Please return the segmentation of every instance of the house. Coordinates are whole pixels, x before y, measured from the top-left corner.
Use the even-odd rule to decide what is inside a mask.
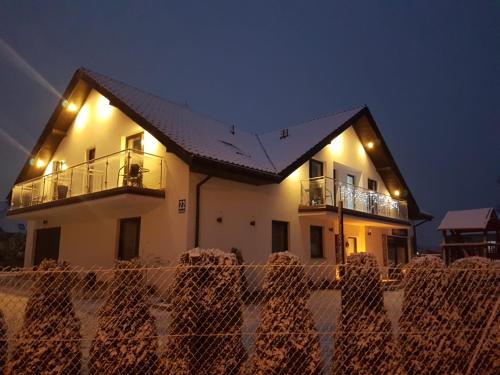
[[[158,259],[167,264],[175,262],[181,252],[197,246],[240,250],[245,261],[263,263],[271,252],[288,250],[298,255],[306,262],[343,263],[347,254],[366,251],[373,252],[381,265],[406,263],[412,252],[413,221],[433,218],[420,210],[367,107],[362,107],[263,134],[254,134],[222,122],[84,68],[77,70],[18,177],[11,192],[9,214],[11,218],[28,221],[25,266],[37,264],[44,258],[55,258],[84,266],[111,266],[116,259],[127,259],[138,256],[144,259]]]
[[[483,208],[458,211],[448,211],[437,229],[442,232],[443,236],[442,251],[445,262],[449,264],[458,259],[471,256],[481,256],[493,259],[500,259],[500,220],[495,212],[494,208]]]

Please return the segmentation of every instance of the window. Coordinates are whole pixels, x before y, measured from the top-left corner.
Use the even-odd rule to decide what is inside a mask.
[[[356,185],[355,184],[355,176],[350,174],[347,174],[346,181],[346,183],[352,186]]]
[[[311,258],[323,258],[323,227],[319,226],[310,226],[310,248]]]
[[[368,179],[368,189],[375,192],[377,191],[377,182],[376,180]]]
[[[130,136],[126,138],[126,148],[129,149],[138,151],[143,152],[143,140],[144,134],[143,132]]]
[[[288,222],[278,221],[272,221],[272,253],[279,252],[288,251]]]
[[[137,218],[131,218],[121,219],[119,229],[119,239],[118,260],[130,260],[139,256],[139,246],[141,217]]]
[[[312,159],[311,159],[309,163],[309,178],[323,177],[323,163],[319,161]]]

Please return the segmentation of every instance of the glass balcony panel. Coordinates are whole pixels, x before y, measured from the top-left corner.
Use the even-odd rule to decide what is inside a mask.
[[[17,184],[13,187],[10,210],[17,209],[77,196],[85,195],[126,186],[149,189],[164,189],[163,179],[165,175],[165,164],[162,157],[133,150],[125,150],[120,152],[96,159],[47,175]]]

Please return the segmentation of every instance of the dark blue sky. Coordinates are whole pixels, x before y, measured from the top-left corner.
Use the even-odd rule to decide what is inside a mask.
[[[419,238],[422,245],[438,245],[436,227],[446,210],[492,206],[500,203],[500,185],[496,182],[500,174],[500,1],[365,1],[269,1],[227,1],[194,2],[188,1],[164,2],[141,1],[131,3],[92,1],[42,2],[0,1],[0,38],[14,49],[59,91],[63,91],[75,69],[85,66],[175,101],[188,101],[191,107],[248,130],[261,131],[297,123],[314,117],[364,104],[369,106],[421,208],[436,216],[434,222],[423,227]],[[6,134],[27,149],[32,147],[55,106],[58,99],[16,64],[4,48],[0,48],[0,161],[3,172],[0,182],[0,194],[7,193],[26,157]]]

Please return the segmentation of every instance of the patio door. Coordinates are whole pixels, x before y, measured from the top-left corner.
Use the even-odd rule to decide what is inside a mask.
[[[124,185],[131,186],[142,187],[142,180],[144,169],[144,133],[142,132],[133,135],[126,138],[126,149],[130,151],[128,151],[126,157],[127,158],[125,167],[126,169]]]
[[[60,231],[60,227],[56,227],[52,228],[48,228],[40,229],[36,230],[35,248],[34,265],[38,265],[45,259],[58,260],[59,256]]]
[[[355,176],[350,174],[347,174],[346,180],[345,195],[344,200],[345,208],[352,209],[354,209],[355,197],[354,198],[355,189],[354,191],[355,183]]]

